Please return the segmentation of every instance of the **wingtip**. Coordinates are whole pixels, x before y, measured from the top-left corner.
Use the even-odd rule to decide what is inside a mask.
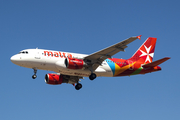
[[[141,35],[137,36],[138,39],[141,40],[141,36],[143,35]]]

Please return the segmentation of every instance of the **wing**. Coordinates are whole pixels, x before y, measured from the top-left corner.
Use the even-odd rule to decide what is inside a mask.
[[[132,42],[138,38],[140,39],[141,35],[136,37],[131,37],[127,39],[115,44],[111,46],[101,50],[97,52],[91,54],[85,57],[84,60],[87,64],[89,64],[91,72],[92,71],[94,71],[105,59],[110,58],[115,54],[121,51],[125,51],[124,50],[127,46],[128,44]]]

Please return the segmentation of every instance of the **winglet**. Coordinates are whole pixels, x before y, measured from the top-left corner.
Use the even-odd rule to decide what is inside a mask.
[[[143,35],[141,35],[137,36],[138,39],[141,40],[141,36]]]

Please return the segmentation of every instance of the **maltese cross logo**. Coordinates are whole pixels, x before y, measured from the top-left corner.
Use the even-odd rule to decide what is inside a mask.
[[[150,53],[151,45],[148,49],[144,44],[144,46],[146,50],[146,52],[142,51],[143,50],[139,50],[143,53],[140,55],[140,57],[145,56],[146,56],[145,64],[147,61],[152,62],[150,58],[150,57],[153,58],[154,54],[155,53]]]

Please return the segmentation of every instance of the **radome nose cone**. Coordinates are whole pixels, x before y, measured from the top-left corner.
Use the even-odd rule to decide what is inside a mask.
[[[19,59],[17,55],[15,55],[10,58],[11,62],[16,63]]]
[[[15,61],[15,57],[13,56],[10,58],[11,62]]]

